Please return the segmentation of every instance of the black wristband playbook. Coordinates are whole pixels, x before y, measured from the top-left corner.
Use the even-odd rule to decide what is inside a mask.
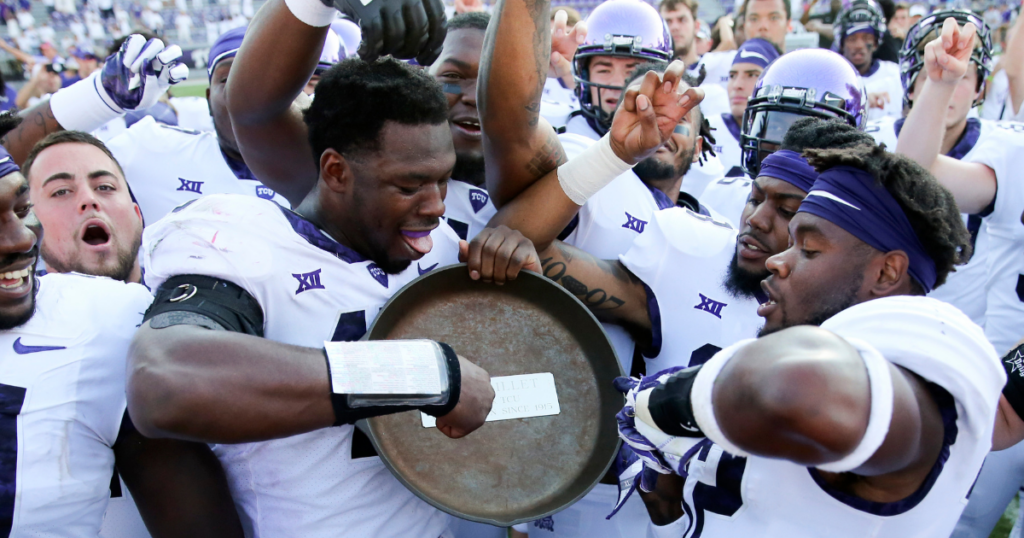
[[[1001,362],[1007,374],[1007,382],[1003,389],[1003,395],[1011,405],[1019,417],[1024,418],[1024,342],[1009,352],[1002,358]]]
[[[353,408],[347,404],[347,394],[337,394],[332,391],[331,398],[336,419],[334,425],[352,424],[361,419],[418,409],[427,414],[436,417],[444,416],[453,410],[459,401],[461,389],[461,372],[458,357],[450,345],[438,342],[443,351],[447,366],[449,394],[448,400],[442,404],[419,406],[385,405]],[[329,387],[333,387],[330,364],[325,348],[323,352],[327,366]]]
[[[691,400],[692,388],[696,377],[702,366],[696,366],[680,371],[669,378],[667,382],[655,388],[651,393],[648,403],[648,410],[657,427],[667,434],[678,437],[705,437],[704,433],[700,429],[694,416]]]

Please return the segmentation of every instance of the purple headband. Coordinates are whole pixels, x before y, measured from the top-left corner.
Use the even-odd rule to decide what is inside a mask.
[[[933,289],[937,278],[935,262],[927,253],[905,214],[894,197],[867,172],[848,166],[837,166],[821,173],[797,212],[806,212],[830,221],[881,252],[902,251],[909,257],[909,274],[927,293]]]
[[[779,57],[779,53],[773,45],[767,41],[761,38],[752,38],[744,42],[739,48],[733,58],[732,65],[739,63],[751,63],[757,65],[763,69],[773,61]]]
[[[7,150],[2,146],[0,146],[0,177],[6,176],[9,174],[20,171],[20,167],[15,162]]]
[[[763,159],[759,170],[758,177],[766,176],[783,180],[806,192],[810,191],[812,186],[819,176],[816,170],[799,154],[790,150],[778,150]]]
[[[243,41],[246,27],[238,27],[230,30],[220,35],[211,47],[209,52],[208,63],[208,77],[212,78],[212,74],[217,64],[224,59],[231,58],[235,56]]]

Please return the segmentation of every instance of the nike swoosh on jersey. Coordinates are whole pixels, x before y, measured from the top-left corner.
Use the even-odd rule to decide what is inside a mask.
[[[31,346],[22,344],[20,337],[14,342],[13,347],[14,351],[18,354],[27,354],[47,351],[62,350],[67,348],[64,346]]]
[[[435,268],[436,268],[439,262],[430,266],[425,269],[421,268],[419,263],[417,263],[417,268],[419,275],[422,275],[429,272]]]

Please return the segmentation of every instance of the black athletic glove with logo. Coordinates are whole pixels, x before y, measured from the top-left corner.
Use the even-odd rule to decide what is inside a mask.
[[[382,56],[389,55],[401,59],[415,59],[421,66],[429,66],[439,56],[446,34],[446,18],[443,1],[439,0],[321,0],[325,5],[333,7],[359,23],[363,39],[358,52],[363,61],[373,61]]]

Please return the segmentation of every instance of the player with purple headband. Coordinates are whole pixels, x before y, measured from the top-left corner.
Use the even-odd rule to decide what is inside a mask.
[[[759,338],[736,342],[699,367],[670,369],[639,380],[619,380],[620,389],[628,390],[626,407],[619,414],[620,436],[655,470],[684,478],[679,520],[656,536],[789,538],[807,536],[903,538],[947,536],[953,528],[991,445],[995,411],[1006,376],[982,330],[954,307],[922,295],[939,285],[969,247],[969,237],[952,196],[919,165],[875,145],[804,153],[820,173],[790,224],[792,247],[768,260],[771,276],[761,284],[769,298],[757,310],[766,321]]]
[[[710,95],[706,97],[701,107],[715,133],[715,153],[726,171],[725,177],[740,177],[744,175],[740,151],[741,125],[748,101],[753,92],[757,82],[766,67],[780,55],[776,47],[766,40],[759,38],[752,38],[744,42],[733,57],[733,61],[728,73],[727,96],[728,104],[721,107],[720,111],[706,105]]]
[[[758,176],[759,161],[778,148],[791,125],[803,117],[837,118],[854,127],[861,128],[865,122],[866,96],[859,75],[846,60],[834,52],[822,49],[803,49],[781,56],[766,69],[758,81],[746,106],[741,124],[740,147],[741,165],[747,173],[746,177],[726,177],[712,183],[706,188],[700,198],[702,204],[716,211],[731,223],[741,228],[747,226],[741,216],[749,200],[764,200],[766,193],[759,191],[749,178]],[[758,247],[752,244],[752,256]]]

